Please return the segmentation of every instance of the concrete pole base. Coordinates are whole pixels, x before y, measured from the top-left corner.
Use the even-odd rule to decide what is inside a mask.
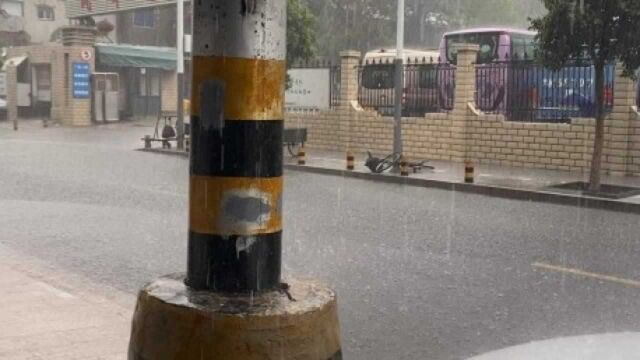
[[[288,290],[251,295],[225,294],[190,290],[184,283],[185,275],[177,274],[160,278],[144,287],[140,292],[133,320],[128,360],[207,360],[212,359],[237,360],[279,359],[342,360],[336,293],[316,280],[302,279],[288,279]]]

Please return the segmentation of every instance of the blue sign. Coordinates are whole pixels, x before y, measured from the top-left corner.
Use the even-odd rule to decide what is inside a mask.
[[[77,62],[73,64],[73,97],[77,99],[86,99],[90,98],[90,63],[81,63]]]

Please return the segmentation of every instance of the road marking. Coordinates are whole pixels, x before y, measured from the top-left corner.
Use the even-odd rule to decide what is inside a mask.
[[[615,276],[601,274],[585,271],[578,269],[559,266],[544,263],[540,262],[536,262],[531,265],[535,268],[551,271],[565,273],[583,277],[605,281],[619,284],[631,287],[640,288],[640,281],[631,280]]]
[[[65,299],[72,299],[76,297],[67,292],[50,285],[42,282],[36,282],[35,284],[40,287],[52,294],[60,298]]]

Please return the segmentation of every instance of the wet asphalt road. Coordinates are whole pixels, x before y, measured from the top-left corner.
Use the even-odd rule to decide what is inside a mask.
[[[638,215],[494,198],[475,195],[292,172],[286,172],[284,272],[317,276],[333,284],[339,293],[345,359],[459,359],[516,344],[562,336],[640,330],[640,287],[609,280],[601,280],[534,268],[535,262],[617,277],[621,280],[640,280],[640,219]],[[38,128],[35,123],[14,134],[5,122],[0,125],[0,244],[133,294],[147,281],[160,274],[184,271],[185,265],[187,223],[187,159],[131,151],[151,129],[128,124],[87,129]]]

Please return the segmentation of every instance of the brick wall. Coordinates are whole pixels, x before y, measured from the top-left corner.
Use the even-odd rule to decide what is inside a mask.
[[[72,83],[73,85],[72,72],[73,62],[81,61],[90,63],[90,72],[95,71],[95,52],[93,47],[51,45],[47,46],[36,45],[30,46],[9,48],[8,53],[8,57],[27,55],[28,61],[32,64],[51,64],[52,89],[51,100],[51,118],[59,122],[64,125],[75,126],[86,126],[91,125],[91,99],[74,99],[72,92]],[[89,61],[82,60],[81,55],[84,51],[88,51],[92,55]],[[64,60],[68,57],[68,63]]]
[[[403,118],[403,135],[405,154],[410,157],[445,160],[461,162],[467,159],[481,163],[520,167],[586,172],[589,170],[594,138],[595,119],[574,119],[568,124],[520,123],[507,121],[503,116],[483,114],[475,110],[474,100],[475,88],[475,69],[472,63],[478,47],[468,46],[460,49],[454,109],[448,113],[427,114],[422,118]],[[309,147],[328,150],[364,152],[368,150],[382,155],[392,152],[393,119],[360,109],[355,102],[357,98],[357,84],[354,90],[353,81],[357,81],[357,55],[352,52],[343,54],[341,106],[334,111],[328,111],[315,114],[286,114],[287,127],[308,127]],[[613,110],[606,121],[606,132],[603,168],[607,173],[617,175],[640,175],[640,116],[634,108],[635,88],[633,81],[623,77],[619,69],[616,75],[616,89]]]
[[[630,142],[630,147],[628,163],[629,168],[628,172],[634,174],[640,174],[640,116],[634,113],[631,121]]]

